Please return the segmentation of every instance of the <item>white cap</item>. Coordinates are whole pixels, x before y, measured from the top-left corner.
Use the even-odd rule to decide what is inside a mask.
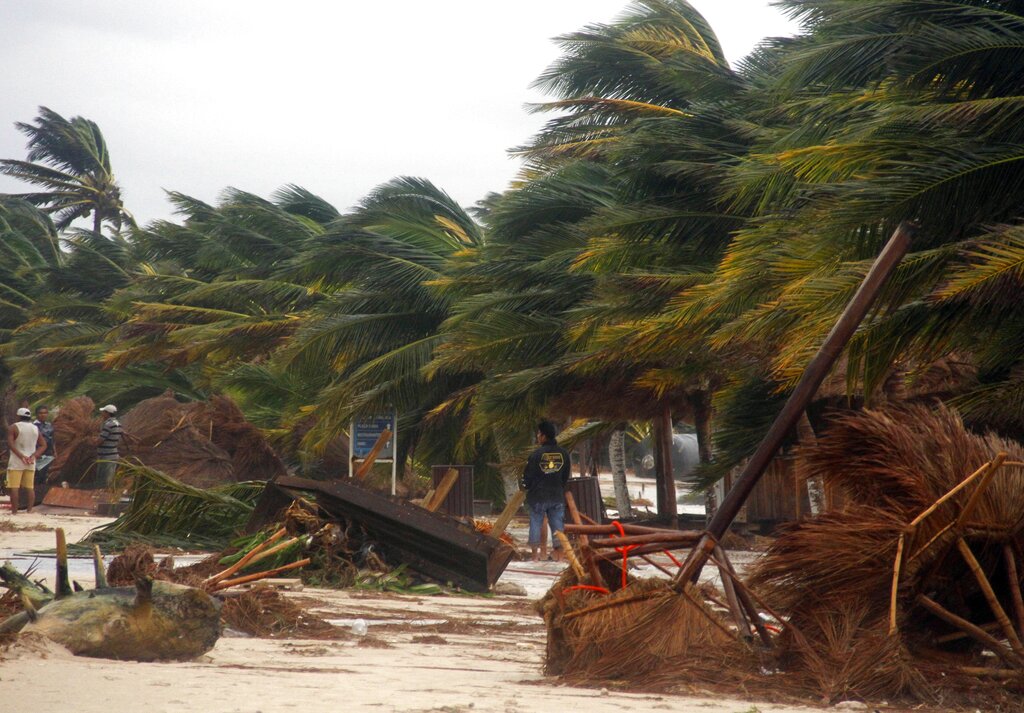
[[[31,417],[32,415],[30,409],[26,408],[19,408],[17,411],[17,415],[20,417]]]
[[[113,404],[109,404],[104,406],[99,409],[100,411],[109,413],[110,414],[117,414],[117,408]]]

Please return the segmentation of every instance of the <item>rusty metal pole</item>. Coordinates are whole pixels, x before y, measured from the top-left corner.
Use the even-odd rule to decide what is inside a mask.
[[[908,250],[916,225],[903,221],[896,229],[877,258],[855,294],[834,326],[816,355],[806,368],[800,380],[765,436],[724,499],[707,529],[707,533],[692,551],[673,582],[678,587],[689,581],[695,581],[718,541],[726,532],[769,464],[781,447],[787,435],[795,425],[846,346],[891,275]]]

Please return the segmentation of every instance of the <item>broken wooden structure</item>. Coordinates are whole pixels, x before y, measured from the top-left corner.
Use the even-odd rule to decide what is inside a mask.
[[[282,477],[268,483],[247,528],[250,533],[271,522],[281,510],[299,498],[314,501],[327,517],[349,521],[363,528],[391,563],[403,563],[422,575],[472,591],[485,592],[495,583],[514,554],[512,548],[494,537],[486,536],[450,517],[389,496],[382,495],[348,481],[320,481],[291,477]]]

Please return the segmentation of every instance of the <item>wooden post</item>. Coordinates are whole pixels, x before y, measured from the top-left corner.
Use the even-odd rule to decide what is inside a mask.
[[[61,598],[73,594],[69,579],[68,557],[65,533],[63,528],[56,528],[56,587],[55,598]]]
[[[393,434],[389,429],[385,428],[380,435],[371,450],[367,455],[363,462],[355,472],[355,477],[361,480],[368,474],[380,452]]]
[[[1009,643],[1016,654],[1024,659],[1024,646],[1021,641],[999,601],[988,579],[966,541],[961,536],[957,543],[958,549],[979,585],[993,613]]]
[[[607,587],[593,554],[593,552],[589,546],[589,538],[585,535],[578,535],[578,540],[580,547],[580,552],[593,584],[597,586]],[[582,520],[574,499],[571,493],[567,491],[565,493],[565,501],[571,520],[578,525],[582,525]]]
[[[693,550],[676,578],[677,587],[684,581],[695,581],[718,540],[723,536],[775,455],[839,357],[891,275],[908,250],[916,226],[904,221],[896,229],[874,263],[816,355],[808,365],[792,393],[730,491],[726,495],[715,516],[708,526],[708,533]]]
[[[1024,639],[1024,599],[1022,596],[1018,571],[1015,555],[1013,548],[1010,544],[1004,544],[1004,555],[1011,594],[1019,634],[1020,638]]]
[[[103,589],[108,587],[104,563],[99,545],[93,545],[94,572],[95,586],[96,589]]]
[[[742,639],[747,640],[751,638],[750,625],[745,616],[741,605],[738,599],[733,581],[728,570],[723,562],[719,561],[718,566],[723,587],[730,610],[737,628],[737,632]],[[714,551],[717,559],[724,560],[721,548],[717,545]]]
[[[712,431],[711,426],[712,402],[710,391],[702,389],[690,399],[693,410],[694,423],[697,439],[699,463],[703,465],[711,462],[713,457]],[[718,500],[715,485],[705,491],[706,523],[711,521],[718,509]],[[731,486],[731,473],[730,472],[725,488],[726,492]]]
[[[424,508],[433,512],[437,510],[447,497],[452,488],[459,477],[459,471],[455,468],[450,468],[446,473],[436,489],[431,499],[424,502]]]
[[[916,601],[927,610],[939,618],[960,629],[983,645],[991,650],[1010,665],[1014,667],[1019,667],[1021,662],[1017,659],[1012,651],[1008,649],[981,628],[949,611],[933,600],[922,594],[917,596]]]
[[[728,577],[734,586],[737,597],[746,612],[747,616],[766,648],[772,648],[773,644],[771,637],[761,619],[760,614],[748,590],[742,585],[724,549],[719,546],[715,551],[715,557],[724,577]]]
[[[655,467],[655,472],[656,484],[655,488],[656,500],[656,511],[659,516],[664,516],[667,511],[665,500],[665,490],[663,486],[664,472],[664,461],[663,457],[664,445],[664,441],[661,434],[662,422],[660,418],[654,418],[651,423],[652,429],[651,433],[652,437],[652,444]]]
[[[526,496],[526,492],[520,489],[508,500],[505,507],[495,522],[491,532],[492,537],[499,538],[507,528],[511,520],[522,505]]]
[[[674,433],[671,407],[666,404],[663,408],[661,416],[662,422],[663,453],[664,463],[664,499],[670,526],[674,527],[678,526],[678,509],[676,489],[673,470],[672,455],[674,448],[673,437]]]

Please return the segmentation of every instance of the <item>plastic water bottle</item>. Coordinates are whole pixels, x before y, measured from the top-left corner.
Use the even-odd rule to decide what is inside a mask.
[[[355,620],[351,623],[351,632],[357,636],[363,636],[367,634],[368,628],[366,621],[360,618]]]

